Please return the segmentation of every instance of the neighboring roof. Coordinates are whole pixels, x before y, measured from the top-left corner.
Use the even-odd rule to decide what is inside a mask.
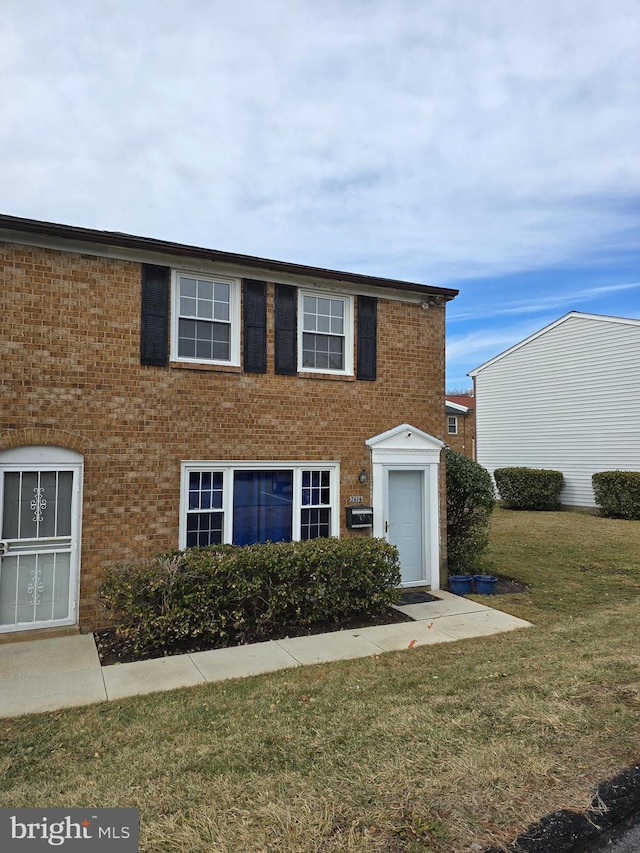
[[[341,271],[327,269],[233,253],[131,235],[119,232],[102,231],[28,219],[0,214],[0,238],[15,242],[21,234],[51,237],[62,240],[74,241],[147,252],[156,252],[217,262],[228,263],[280,273],[343,281],[359,285],[391,288],[440,297],[439,301],[446,302],[456,297],[459,290]]]
[[[451,402],[450,398],[446,398],[446,403],[445,408],[447,414],[456,415],[456,414],[467,415],[470,410],[468,407],[464,406]]]
[[[464,409],[467,413],[475,408],[475,398],[471,395],[446,395],[446,404]]]
[[[640,320],[638,319],[616,317],[612,316],[586,313],[575,311],[571,311],[565,315],[487,361],[468,373],[469,376],[474,377],[481,371],[529,343],[539,337],[547,333],[558,326],[572,319],[587,320],[596,321],[606,323],[640,326]]]

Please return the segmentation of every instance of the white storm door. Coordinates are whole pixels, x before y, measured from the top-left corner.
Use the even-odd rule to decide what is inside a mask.
[[[424,470],[397,470],[389,469],[388,474],[388,513],[387,532],[389,542],[398,548],[401,567],[401,581],[404,586],[425,582],[424,535]]]
[[[1,521],[0,530],[0,632],[4,632],[76,623],[77,576],[79,527],[78,520],[79,469],[40,468],[36,470],[11,466],[0,470]]]

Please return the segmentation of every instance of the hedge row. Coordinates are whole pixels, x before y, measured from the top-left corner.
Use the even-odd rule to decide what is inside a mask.
[[[506,467],[493,470],[493,475],[501,499],[505,508],[524,510],[548,510],[557,509],[560,503],[560,495],[564,485],[564,476],[560,471],[522,467]]]
[[[101,599],[121,638],[127,641],[136,652],[143,652],[169,645],[180,646],[194,641],[219,646],[265,638],[275,629],[339,621],[353,616],[376,617],[397,600],[400,573],[397,549],[384,540],[359,538],[329,539],[322,538],[304,542],[286,542],[244,546],[226,545],[172,552],[144,561],[115,565],[106,571],[100,590]]]
[[[599,506],[602,516],[631,519],[640,519],[640,472],[615,470],[599,472],[592,475],[592,483],[596,504]]]

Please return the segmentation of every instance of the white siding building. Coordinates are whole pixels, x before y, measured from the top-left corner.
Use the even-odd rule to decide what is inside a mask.
[[[470,372],[475,384],[477,461],[491,472],[499,467],[522,466],[559,470],[565,475],[565,485],[560,501],[567,506],[595,507],[591,481],[592,473],[616,469],[640,471],[640,320],[571,312]]]

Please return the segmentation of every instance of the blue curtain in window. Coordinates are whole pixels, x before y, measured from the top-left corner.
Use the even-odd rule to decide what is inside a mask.
[[[244,545],[268,542],[287,541],[292,540],[293,471],[235,471],[234,476],[233,515],[233,544]]]

